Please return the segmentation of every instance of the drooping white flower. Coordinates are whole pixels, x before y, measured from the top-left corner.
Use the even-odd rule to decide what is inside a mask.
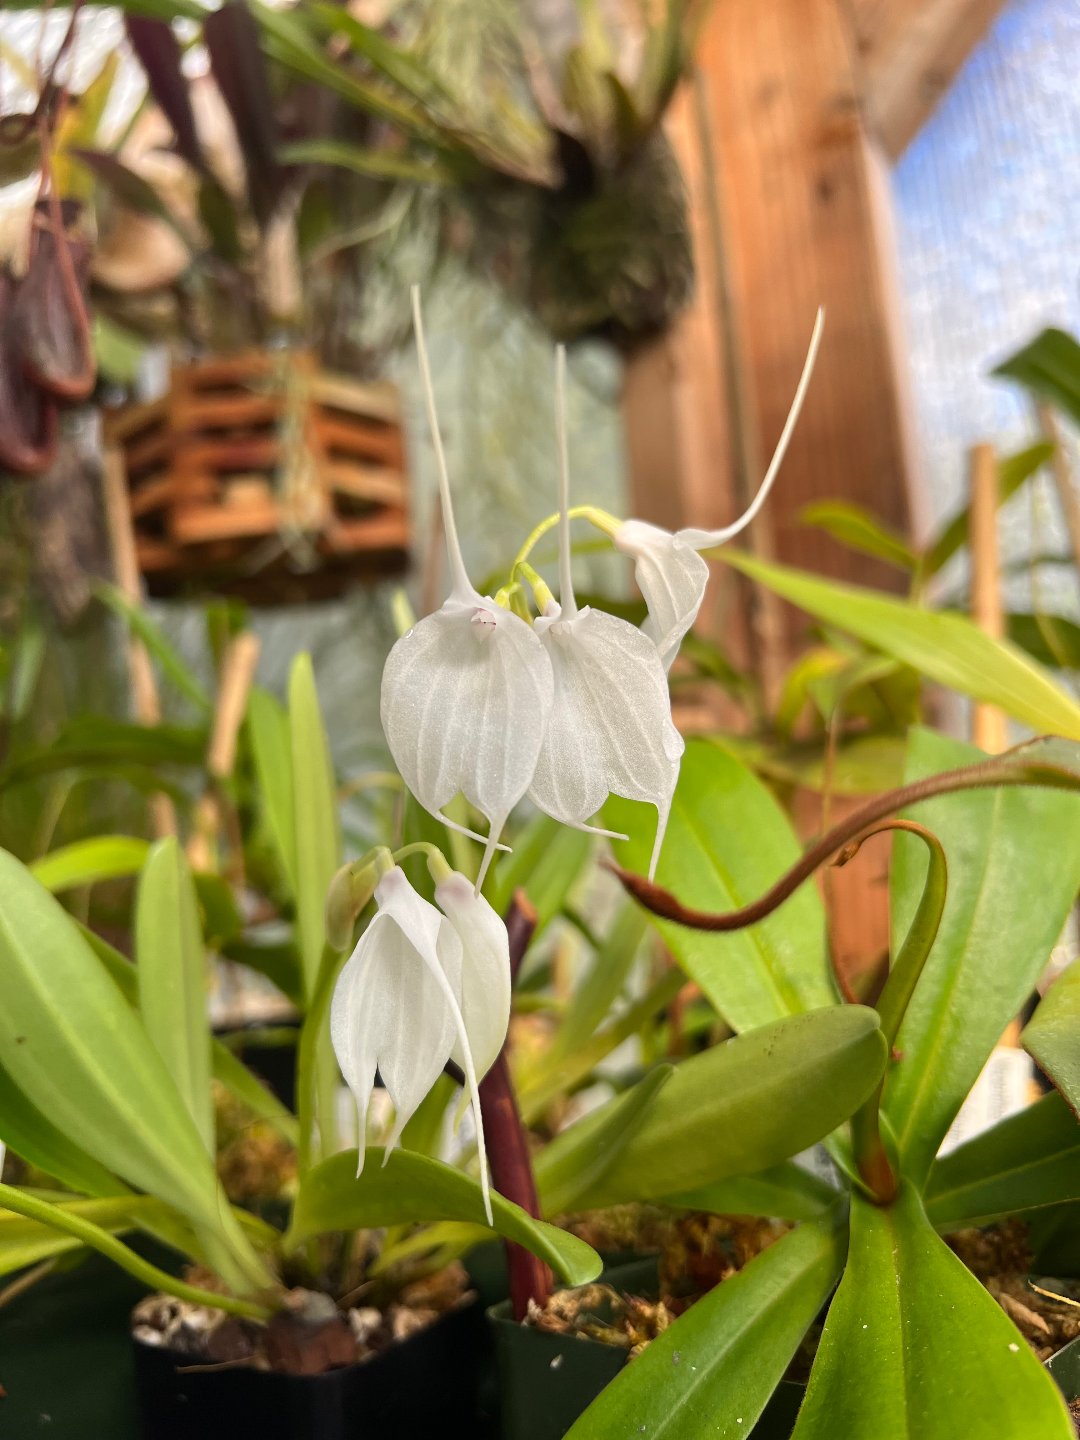
[[[475,1120],[485,1211],[491,1223],[489,1181],[478,1085],[502,1048],[509,1019],[510,983],[508,941],[503,923],[465,877],[454,872],[436,888],[447,913],[443,914],[414,890],[399,866],[382,876],[374,892],[378,910],[339,976],[331,1007],[331,1039],[341,1070],[356,1102],[359,1127],[358,1176],[364,1165],[367,1115],[377,1070],[395,1109],[394,1125],[384,1155],[390,1155],[408,1122],[451,1058],[463,1069]]]
[[[653,875],[664,836],[684,744],[673,723],[666,675],[654,642],[632,624],[605,612],[576,608],[571,572],[568,509],[569,474],[564,403],[565,354],[561,346],[557,353],[556,409],[560,464],[560,603],[535,622],[551,660],[555,682],[555,698],[529,795],[540,808],[563,823],[582,829],[611,794],[654,804],[659,814],[649,874]]]
[[[395,644],[384,668],[381,695],[381,719],[389,747],[404,781],[423,807],[453,829],[462,829],[444,816],[444,807],[460,792],[488,820],[489,830],[476,887],[478,892],[511,809],[526,792],[535,769],[553,698],[552,668],[539,638],[523,619],[476,592],[465,571],[452,510],[447,469],[436,414],[417,291],[413,290],[414,319],[428,416],[435,451],[452,583],[449,597],[439,611],[422,619]]]
[[[752,522],[764,504],[779,471],[806,394],[820,342],[824,317],[819,309],[801,376],[785,424],[761,486],[745,512],[730,525],[716,530],[685,528],[673,533],[643,521],[627,520],[615,531],[614,546],[635,560],[635,579],[649,611],[643,630],[654,642],[666,669],[670,668],[683,638],[695,621],[705,593],[709,570],[699,551],[718,547],[734,537]]]

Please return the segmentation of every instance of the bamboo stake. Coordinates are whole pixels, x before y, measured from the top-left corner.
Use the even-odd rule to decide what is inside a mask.
[[[137,606],[141,604],[142,592],[122,454],[118,449],[109,446],[103,454],[103,496],[115,577],[117,586],[131,604]],[[128,665],[135,719],[144,726],[158,726],[161,722],[160,698],[150,657],[142,641],[132,634],[128,642]],[[151,826],[154,834],[159,838],[177,834],[176,812],[171,798],[162,792],[150,796],[149,806]]]
[[[997,523],[999,492],[997,459],[993,445],[981,443],[972,447],[969,456],[971,588],[971,613],[974,620],[985,633],[996,639],[1004,638],[1005,622],[1002,600]],[[972,717],[972,737],[975,744],[989,753],[996,754],[1008,748],[1007,719],[1000,708],[980,702],[974,705]]]
[[[220,786],[229,779],[234,770],[239,732],[244,720],[262,643],[253,632],[244,631],[230,641],[223,654],[215,709],[206,763],[211,783],[196,805],[193,832],[187,848],[187,857],[193,869],[204,870],[213,868],[213,853],[218,835],[226,818]]]

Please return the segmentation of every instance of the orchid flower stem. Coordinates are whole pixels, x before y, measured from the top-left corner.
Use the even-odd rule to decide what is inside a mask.
[[[329,1049],[328,1026],[329,1009],[338,975],[347,958],[347,952],[340,952],[326,944],[321,959],[316,988],[301,1027],[296,1059],[298,1120],[299,1128],[298,1167],[301,1179],[309,1172],[317,1155],[316,1138],[317,1125],[324,1118],[318,1113],[322,1100],[327,1099],[318,1083],[321,1071],[320,1058],[325,1049]]]
[[[479,1087],[480,1106],[486,1133],[488,1155],[494,1187],[507,1199],[515,1203],[536,1219],[541,1215],[526,1130],[519,1111],[508,1062],[508,1048],[506,1044]],[[542,1261],[517,1244],[506,1242],[512,1310],[516,1321],[526,1318],[531,1300],[542,1307],[552,1293],[552,1273]],[[515,977],[536,926],[536,913],[522,891],[517,891],[505,918],[510,942],[511,973]]]
[[[945,905],[947,890],[947,863],[942,844],[930,830],[909,820],[891,819],[866,832],[845,847],[833,863],[845,866],[870,836],[894,830],[915,834],[925,844],[929,857],[927,875],[916,913],[877,1003],[883,1035],[892,1053],[906,1011],[936,939]],[[879,1204],[889,1204],[899,1188],[896,1170],[882,1138],[880,1113],[885,1081],[884,1074],[877,1088],[851,1119],[853,1155],[859,1174]]]
[[[532,590],[535,603],[539,612],[544,615],[554,599],[553,595],[548,585],[529,562],[522,561],[519,568],[524,579]]]
[[[217,1309],[242,1317],[261,1321],[269,1319],[273,1312],[272,1308],[256,1301],[216,1293],[193,1286],[151,1264],[112,1234],[82,1217],[72,1214],[63,1208],[28,1194],[17,1188],[0,1183],[0,1207],[70,1235],[83,1244],[98,1251],[151,1289],[164,1292],[195,1304]]]
[[[618,519],[598,507],[584,505],[571,507],[566,511],[568,520],[585,519],[610,538],[614,536],[621,524]],[[560,523],[560,512],[556,512],[543,520],[530,532],[514,560],[511,570],[511,581],[516,578],[517,571],[527,560],[535,546],[547,533]]]
[[[559,596],[562,618],[569,621],[578,613],[573,588],[569,512],[570,475],[566,407],[566,346],[557,345],[555,358],[555,421],[558,462],[560,524],[559,529]]]
[[[426,410],[435,456],[445,537],[450,567],[453,595],[464,602],[475,594],[465,568],[453,513],[448,469],[437,417],[434,391],[423,325],[419,285],[413,285],[411,294],[414,328]]]

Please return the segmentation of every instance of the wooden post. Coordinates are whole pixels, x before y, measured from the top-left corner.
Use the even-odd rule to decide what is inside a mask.
[[[117,587],[133,606],[141,604],[141,587],[122,455],[116,448],[108,447],[103,454],[103,494]],[[128,662],[135,718],[143,725],[155,726],[161,723],[160,700],[153,668],[145,645],[133,634],[128,641]],[[176,812],[171,798],[162,792],[151,796],[149,804],[151,825],[156,836],[160,837],[177,834]]]
[[[991,638],[1002,639],[1005,632],[1004,613],[1002,600],[997,526],[997,514],[999,494],[997,457],[993,445],[981,443],[972,447],[969,456],[971,597],[971,617]],[[974,743],[991,754],[999,753],[1008,747],[1007,718],[999,707],[977,702],[972,707],[972,736]]]
[[[192,834],[187,847],[188,860],[193,868],[203,870],[213,868],[213,851],[223,818],[223,800],[218,786],[230,777],[234,769],[239,732],[243,722],[259,656],[261,642],[253,632],[244,631],[232,639],[225,649],[221,664],[216,705],[206,761],[210,784],[196,805]],[[242,873],[242,845],[237,863]]]

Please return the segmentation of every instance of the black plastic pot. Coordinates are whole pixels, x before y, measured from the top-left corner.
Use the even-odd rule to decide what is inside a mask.
[[[513,1321],[508,1301],[487,1310],[494,1335],[500,1394],[501,1440],[561,1440],[588,1406],[628,1363],[627,1352],[588,1338],[554,1335]],[[789,1440],[806,1387],[782,1381],[754,1429],[754,1440]],[[646,1295],[657,1292],[656,1258],[651,1258],[605,1269],[601,1280],[623,1293]]]
[[[429,1327],[365,1362],[316,1376],[293,1376],[246,1368],[193,1368],[190,1358],[134,1341],[136,1390],[144,1440],[328,1440],[420,1440],[429,1434],[456,1440],[488,1440],[493,1434],[483,1395],[485,1365],[491,1342],[481,1305],[475,1301],[445,1314]]]
[[[1064,1346],[1046,1361],[1046,1367],[1065,1397],[1067,1404],[1080,1400],[1080,1337]]]

